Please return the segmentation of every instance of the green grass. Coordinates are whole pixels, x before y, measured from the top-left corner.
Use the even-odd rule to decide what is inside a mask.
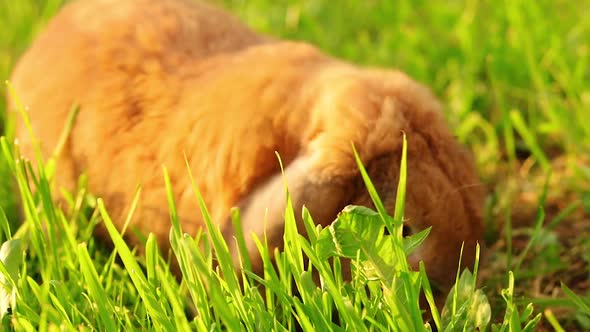
[[[445,308],[432,323],[441,328],[472,330],[474,322],[486,322],[486,307],[496,330],[519,330],[541,318],[536,330],[590,330],[590,296],[588,292],[590,253],[590,87],[590,21],[584,18],[590,13],[590,4],[576,1],[408,1],[305,0],[286,2],[266,0],[220,0],[257,30],[278,36],[310,41],[329,53],[359,64],[398,67],[433,88],[445,106],[445,114],[457,137],[474,151],[480,174],[490,189],[486,206],[488,255],[474,276],[463,273]],[[11,313],[3,316],[2,325],[20,330],[104,330],[121,329],[174,330],[189,327],[195,330],[224,329],[331,329],[377,330],[425,327],[414,300],[422,293],[429,294],[426,273],[407,271],[403,241],[394,231],[389,239],[346,244],[360,250],[342,252],[328,246],[335,241],[348,241],[347,233],[357,234],[360,239],[386,227],[399,227],[399,211],[393,218],[363,209],[348,209],[328,231],[311,225],[312,216],[305,214],[309,239],[301,238],[292,228],[295,211],[287,210],[286,252],[277,254],[276,268],[271,265],[262,238],[259,243],[268,265],[262,278],[243,272],[234,272],[225,259],[213,270],[211,255],[228,256],[227,249],[218,232],[210,228],[213,237],[185,237],[176,222],[171,232],[171,242],[185,277],[180,285],[169,275],[166,261],[159,257],[154,239],[148,236],[145,256],[136,257],[110,226],[117,254],[101,247],[92,237],[92,230],[98,221],[109,225],[108,212],[87,193],[83,177],[65,212],[54,206],[44,165],[15,163],[19,155],[11,144],[12,126],[0,102],[0,128],[7,138],[3,140],[0,161],[0,232],[3,240],[12,239],[0,249],[2,284],[8,285],[0,300],[0,312],[9,304]],[[0,79],[7,80],[12,67],[33,37],[59,7],[61,0],[0,1]],[[344,259],[358,263],[352,283],[343,283],[340,271]],[[33,194],[27,188],[25,178],[35,173],[41,190]],[[365,218],[375,218],[378,229],[365,230],[357,226]],[[25,223],[15,228],[21,219],[15,204],[21,194]],[[315,273],[323,279],[319,286],[312,281]],[[265,286],[261,292],[252,287],[259,281]],[[199,241],[211,250],[199,251]],[[374,281],[366,273],[380,272]],[[0,100],[8,92],[0,88]]]
[[[245,269],[236,272],[228,248],[220,232],[212,222],[197,188],[193,188],[201,207],[210,237],[184,235],[177,217],[170,183],[165,167],[163,173],[166,182],[172,225],[170,241],[183,275],[181,284],[170,274],[168,264],[159,254],[153,235],[147,237],[145,255],[137,257],[127,245],[111,220],[100,198],[95,201],[87,199],[84,176],[66,214],[54,206],[49,183],[49,167],[40,163],[35,176],[31,163],[20,159],[17,149],[2,137],[0,141],[3,156],[20,187],[26,221],[14,235],[4,226],[3,235],[7,240],[0,251],[2,283],[5,296],[0,299],[3,328],[19,330],[68,330],[87,329],[104,330],[207,331],[213,329],[246,330],[291,330],[297,327],[307,330],[325,329],[329,330],[350,329],[357,331],[383,330],[406,331],[430,331],[434,325],[440,330],[473,330],[477,327],[484,329],[490,324],[491,309],[485,294],[476,287],[477,261],[474,273],[463,272],[441,313],[435,306],[424,265],[417,271],[411,271],[406,258],[427,236],[429,230],[404,238],[402,234],[403,201],[398,203],[393,217],[385,214],[374,188],[359,162],[365,180],[379,213],[364,207],[346,207],[330,227],[316,226],[307,211],[303,212],[308,239],[297,233],[295,214],[287,194],[285,252],[275,252],[274,266],[265,239],[257,239],[264,262],[264,275],[258,276]],[[105,224],[116,249],[111,253],[98,247],[92,236],[92,229],[100,220]],[[506,327],[498,323],[493,325],[498,330],[536,324],[541,315],[529,322],[529,316],[519,317],[513,299],[508,297],[509,313],[517,313],[517,318],[505,319]],[[421,294],[427,299],[433,320],[425,323],[419,301]],[[352,282],[343,281],[341,268],[344,260],[352,261]],[[405,195],[405,156],[404,152],[398,195]],[[39,190],[33,193],[27,188],[31,180]],[[322,283],[313,282],[314,275],[318,275]],[[393,235],[384,235],[386,226]],[[123,264],[114,261],[117,254]],[[213,257],[220,263],[216,266]]]

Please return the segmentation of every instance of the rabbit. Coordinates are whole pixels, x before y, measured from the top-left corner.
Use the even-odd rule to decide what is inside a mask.
[[[57,160],[58,170],[54,181],[61,189],[74,190],[78,176],[87,173],[89,190],[102,199],[117,227],[121,229],[139,184],[143,189],[131,225],[144,233],[153,232],[162,248],[167,248],[170,223],[162,165],[167,166],[183,231],[195,235],[204,225],[187,169],[186,159],[215,224],[221,229],[234,256],[239,255],[230,216],[231,207],[239,207],[254,271],[261,271],[262,262],[250,234],[267,237],[272,247],[282,248],[286,181],[297,216],[304,205],[318,225],[328,226],[345,206],[352,204],[374,207],[357,168],[352,145],[356,148],[389,213],[394,209],[404,132],[408,139],[408,175],[405,215],[407,233],[415,233],[432,226],[431,234],[409,259],[414,269],[422,259],[431,279],[441,287],[450,287],[455,277],[462,243],[464,265],[472,264],[476,246],[483,233],[482,209],[484,197],[472,157],[467,149],[458,143],[445,121],[441,105],[430,90],[397,69],[363,67],[332,57],[306,42],[282,40],[255,32],[224,10],[207,3],[188,0],[78,0],[65,5],[38,36],[18,62],[10,79],[17,95],[24,103],[45,158],[54,150],[74,104],[80,109]],[[17,135],[23,156],[32,157],[33,143],[21,117],[17,116]],[[126,238],[130,244],[141,246],[139,239],[127,231]],[[97,236],[109,239],[104,227],[97,228]],[[279,154],[285,169],[283,175],[275,151]]]

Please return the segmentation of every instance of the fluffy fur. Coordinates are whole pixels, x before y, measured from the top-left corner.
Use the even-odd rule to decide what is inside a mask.
[[[226,235],[232,250],[236,251],[229,219],[230,207],[240,206],[246,235],[252,232],[262,236],[266,208],[267,217],[266,230],[274,245],[281,246],[283,229],[284,187],[275,151],[279,152],[285,166],[285,173],[296,211],[305,204],[318,224],[328,225],[346,204],[371,205],[354,160],[350,142],[354,143],[390,212],[394,208],[403,130],[408,136],[408,187],[406,213],[408,227],[415,232],[433,225],[430,237],[412,258],[414,264],[424,259],[430,275],[442,285],[448,285],[454,276],[462,242],[466,240],[464,261],[472,261],[475,243],[482,237],[482,194],[469,154],[455,141],[443,119],[439,104],[429,91],[399,71],[363,68],[329,57],[307,43],[274,40],[257,34],[225,12],[207,4],[186,0],[88,0],[69,3],[48,25],[17,65],[11,79],[18,95],[28,107],[29,116],[46,157],[55,148],[72,105],[79,104],[80,112],[58,161],[57,184],[71,190],[81,172],[88,172],[90,191],[103,198],[117,225],[121,227],[138,184],[143,188],[139,209],[131,223],[144,232],[153,232],[166,247],[170,227],[161,164],[168,166],[183,230],[193,234],[204,225],[190,183],[184,160],[185,153],[213,218]],[[31,155],[32,148],[28,133],[20,120],[17,129],[24,155]],[[261,264],[252,240],[247,244],[256,265]]]

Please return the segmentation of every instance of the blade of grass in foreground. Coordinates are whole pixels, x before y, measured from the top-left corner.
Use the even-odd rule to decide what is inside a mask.
[[[208,285],[217,290],[210,297],[217,305],[217,313],[223,313],[224,322],[231,329],[237,329],[241,328],[237,317],[241,317],[243,322],[251,329],[255,328],[254,323],[249,319],[250,315],[242,293],[229,249],[219,229],[214,224],[206,207],[205,202],[195,181],[188,160],[185,155],[185,162],[194,193],[199,204],[209,239],[210,239],[218,263],[221,270],[221,276],[214,272],[214,275],[209,275]],[[224,293],[221,288],[222,286],[231,296],[233,305],[229,307],[223,303],[227,301],[222,297]],[[166,179],[169,200],[172,200],[172,193],[169,179]],[[205,269],[204,261],[200,260],[201,269]]]
[[[566,332],[566,331],[559,323],[553,314],[553,312],[549,309],[545,309],[544,314],[546,318],[546,319],[556,332]]]
[[[405,193],[407,181],[407,142],[405,132],[402,132],[402,154],[400,164],[399,178],[397,190],[395,207],[393,220],[393,224],[378,194],[363,165],[359,155],[353,145],[354,154],[357,164],[366,187],[377,210],[386,227],[390,234],[394,235],[391,239],[394,243],[393,247],[396,263],[401,268],[398,270],[406,272],[410,270],[404,251],[400,249],[403,248],[403,218],[405,202]]]
[[[389,216],[376,190],[365,169],[362,161],[354,145],[351,146],[353,150],[356,162],[368,192],[379,214],[391,235],[396,233],[390,219],[385,216]]]
[[[220,231],[214,224],[206,207],[205,202],[195,181],[187,159],[185,157],[185,161],[195,196],[199,204],[205,225],[214,250],[216,254],[219,265],[230,290],[233,292],[239,292],[240,290],[239,284],[231,255],[227,244]],[[169,200],[172,200],[172,193],[170,183],[166,173],[166,183]]]
[[[422,279],[422,287],[424,291],[425,296],[430,308],[433,321],[434,321],[436,328],[440,331],[442,326],[439,312],[435,302],[432,290],[427,276],[426,271],[425,265],[423,261],[420,261],[419,266],[420,272]]]
[[[276,154],[279,164],[284,183],[286,204],[284,216],[284,237],[283,235],[284,246],[290,249],[285,251],[285,255],[291,264],[289,265],[295,278],[299,278],[304,270],[304,258],[299,239],[299,235],[297,222],[293,205],[288,187],[287,179],[284,172],[284,167],[278,151]],[[298,211],[300,214],[302,211]]]
[[[115,311],[111,301],[106,295],[107,294],[103,287],[101,286],[99,277],[93,263],[87,250],[86,243],[78,244],[78,257],[80,264],[80,270],[88,286],[88,294],[94,301],[97,307],[98,314],[103,325],[100,327],[106,331],[116,331],[118,326],[113,316]]]
[[[103,200],[99,198],[97,203],[106,228],[120,257],[129,273],[134,285],[137,289],[139,295],[143,301],[152,320],[154,325],[158,329],[162,328],[167,331],[175,330],[174,324],[165,314],[160,307],[158,297],[154,288],[149,284],[138,263],[125,242],[117,230],[106,210]]]

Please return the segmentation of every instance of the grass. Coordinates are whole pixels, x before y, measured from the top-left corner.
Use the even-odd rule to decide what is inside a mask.
[[[589,264],[590,260],[590,151],[589,92],[590,23],[586,18],[590,4],[567,0],[516,1],[355,1],[304,0],[289,2],[262,0],[226,0],[221,2],[258,30],[287,38],[309,40],[329,53],[356,63],[400,68],[433,88],[443,101],[446,116],[459,140],[474,151],[480,174],[489,188],[486,210],[488,255],[474,275],[462,274],[446,308],[432,323],[442,329],[456,330],[485,319],[488,302],[493,330],[530,328],[539,320],[536,330],[590,330]],[[0,161],[0,228],[5,244],[0,250],[2,283],[7,284],[0,310],[11,308],[2,320],[3,326],[23,330],[194,329],[252,329],[335,328],[366,330],[421,328],[425,325],[413,300],[421,293],[430,293],[425,273],[408,271],[404,264],[402,239],[395,236],[382,240],[392,246],[362,248],[373,255],[358,255],[330,249],[327,230],[313,227],[310,216],[305,214],[310,238],[305,240],[288,227],[284,238],[291,244],[284,253],[278,253],[276,268],[269,264],[262,279],[247,273],[240,275],[224,264],[213,270],[211,252],[220,258],[228,252],[214,228],[211,242],[201,235],[194,239],[184,236],[176,223],[170,237],[186,281],[179,285],[171,276],[152,239],[148,237],[145,256],[135,257],[111,227],[110,232],[116,246],[117,255],[94,242],[91,231],[98,221],[108,223],[108,211],[88,197],[83,177],[66,213],[54,206],[44,165],[16,163],[18,153],[11,144],[12,128],[0,102],[0,127],[7,138],[3,140]],[[16,59],[63,1],[59,0],[0,1],[0,78],[7,79]],[[331,233],[361,232],[357,224],[364,218],[385,219],[398,228],[399,214],[393,218],[359,208],[347,210],[331,228]],[[343,283],[340,273],[342,259],[359,263],[352,283]],[[34,169],[43,190],[33,194],[24,185]],[[19,192],[23,199],[25,223],[19,227],[16,203]],[[368,279],[366,264],[382,272],[375,282]],[[399,252],[395,261],[375,259],[385,252]],[[202,252],[197,249],[199,240],[212,250]],[[251,286],[259,281],[265,285],[262,293]],[[312,275],[319,274],[323,282],[317,288]],[[198,314],[195,319],[187,318],[185,310]],[[287,225],[293,222],[293,211],[288,211]],[[261,250],[267,254],[264,239],[260,239]],[[19,191],[10,179],[17,179]],[[8,91],[0,89],[0,98]]]

